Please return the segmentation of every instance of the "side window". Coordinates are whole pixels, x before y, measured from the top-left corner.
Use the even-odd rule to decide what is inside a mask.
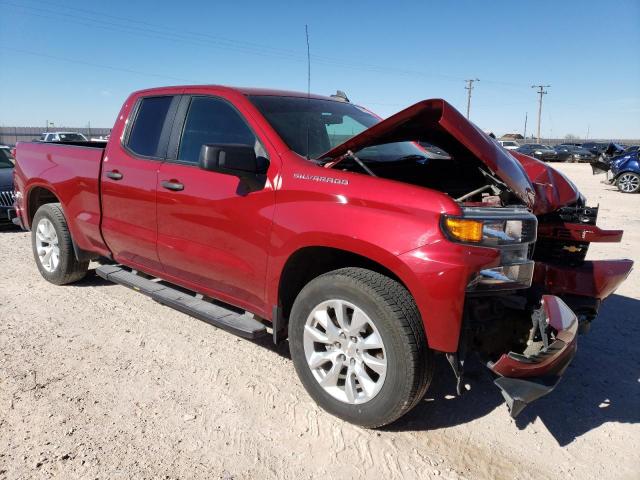
[[[173,96],[163,96],[161,97],[148,97],[142,99],[128,138],[127,147],[136,154],[149,157],[156,157],[162,155],[159,151],[160,141],[166,117],[172,102]]]
[[[192,97],[183,130],[177,157],[178,161],[197,164],[202,145],[209,144],[241,144],[254,146],[256,142],[255,136],[245,121],[235,109],[224,100],[208,97]]]

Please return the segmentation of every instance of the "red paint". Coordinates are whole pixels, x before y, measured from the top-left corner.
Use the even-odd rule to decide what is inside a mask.
[[[279,297],[279,281],[287,260],[301,248],[323,246],[348,251],[373,260],[395,274],[407,287],[418,305],[431,348],[449,352],[457,350],[466,286],[475,272],[498,264],[498,252],[494,249],[453,244],[444,238],[439,227],[442,214],[461,215],[461,207],[445,193],[387,180],[318,166],[293,153],[249,101],[245,94],[300,95],[295,93],[210,86],[186,86],[146,90],[132,94],[123,105],[104,153],[99,149],[39,143],[20,143],[17,150],[16,187],[22,196],[16,207],[25,226],[29,229],[29,197],[36,187],[46,188],[60,199],[76,246],[243,308],[269,320]],[[121,138],[135,103],[140,96],[185,93],[219,96],[232,103],[244,117],[267,150],[270,160],[265,189],[240,195],[238,178],[188,166],[136,158],[121,146]],[[373,138],[393,141],[429,130],[460,142],[506,182],[537,213],[549,212],[580,197],[571,183],[539,162],[516,154],[519,163],[443,100],[431,100],[418,103],[346,142],[334,154]],[[624,274],[618,269],[599,269],[592,288],[575,287],[601,295],[618,285]],[[536,278],[552,291],[574,288],[550,267],[536,270]],[[186,186],[182,192],[169,192],[160,186],[164,180],[178,180]],[[580,286],[588,276],[579,269],[570,269],[571,275]],[[337,183],[312,181],[304,176],[325,176],[341,181]],[[119,182],[107,177],[106,173],[117,171],[124,176]]]
[[[535,377],[554,374],[560,374],[577,349],[577,336],[578,322],[576,316],[562,300],[551,295],[543,295],[543,305],[548,323],[556,331],[554,340],[549,346],[548,350],[539,352],[536,356],[525,359],[520,359],[515,355],[504,354],[494,363],[489,367],[493,372],[504,377],[520,378]]]
[[[521,165],[534,186],[536,201],[532,211],[537,215],[553,212],[562,206],[574,204],[582,197],[576,186],[564,175],[547,164],[541,161],[515,151],[508,151]]]
[[[551,238],[561,240],[568,240],[582,242],[612,242],[610,243],[620,242],[623,234],[623,230],[604,230],[594,225],[590,225],[560,222],[558,223],[540,223],[538,227],[538,238]]]
[[[540,262],[536,262],[534,273],[533,282],[543,287],[546,292],[556,295],[564,295],[569,294],[604,299],[613,293],[628,276],[634,264],[631,260],[601,260],[599,261],[585,261],[579,266],[572,267],[556,265]]]

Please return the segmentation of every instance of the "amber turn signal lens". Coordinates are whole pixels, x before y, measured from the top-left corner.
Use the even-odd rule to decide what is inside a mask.
[[[447,229],[451,236],[458,240],[465,242],[480,242],[483,237],[483,222],[475,220],[456,218],[446,218],[445,223]]]

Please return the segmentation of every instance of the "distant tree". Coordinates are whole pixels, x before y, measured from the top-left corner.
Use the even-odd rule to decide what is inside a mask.
[[[579,137],[573,134],[568,134],[563,138],[566,140],[577,140],[578,138]]]

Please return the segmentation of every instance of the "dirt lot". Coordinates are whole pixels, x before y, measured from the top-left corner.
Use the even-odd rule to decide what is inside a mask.
[[[3,230],[0,234],[0,479],[35,478],[318,478],[358,478],[374,475],[378,478],[525,479],[555,478],[640,479],[640,276],[637,269],[618,292],[606,302],[590,335],[580,338],[579,353],[556,392],[528,408],[516,422],[511,420],[498,392],[480,366],[472,367],[471,390],[464,398],[456,398],[451,376],[442,360],[438,364],[435,382],[424,401],[409,415],[384,431],[368,431],[346,424],[322,412],[309,398],[296,378],[286,344],[276,349],[269,344],[245,341],[162,306],[137,293],[91,276],[77,286],[55,287],[42,280],[32,260],[28,233]],[[597,182],[586,165],[559,166],[581,189],[592,205],[601,203],[600,225],[626,228],[622,244],[592,245],[590,258],[628,257],[640,261],[640,195],[624,195]]]

